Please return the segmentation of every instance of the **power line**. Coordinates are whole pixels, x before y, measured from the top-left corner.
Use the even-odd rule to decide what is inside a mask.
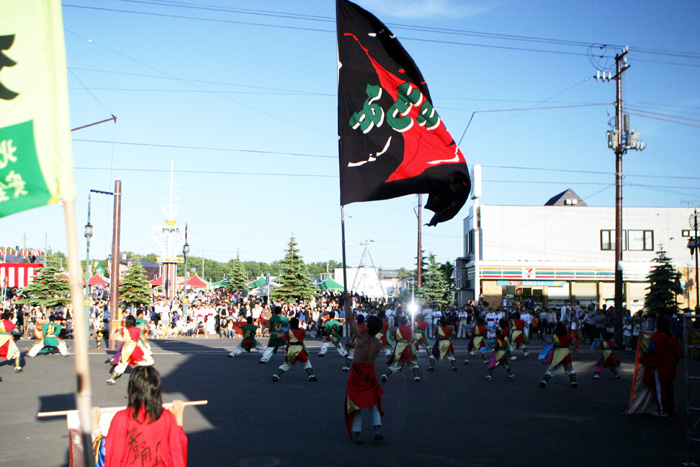
[[[506,40],[518,42],[531,42],[561,46],[586,47],[611,47],[622,48],[621,45],[609,45],[586,42],[480,32],[387,23],[387,25],[420,32],[478,37],[487,39]],[[210,18],[109,8],[64,4],[64,7],[160,17],[247,25],[259,27],[265,27],[328,33],[335,33],[335,30],[277,24],[259,23],[216,18]],[[334,23],[336,18],[259,10],[250,10],[203,5],[179,4],[175,2],[154,2],[127,0],[131,3],[174,7],[263,16],[275,18]],[[401,40],[414,41],[452,45],[492,48],[498,49],[519,51],[580,56],[588,56],[588,53],[518,47],[461,42],[410,37],[402,37]],[[700,54],[691,52],[638,48],[634,48],[635,52],[669,56],[690,59],[700,59]],[[684,63],[660,62],[664,64],[696,67],[700,65]]]
[[[120,145],[126,145],[172,149],[195,150],[229,152],[236,152],[299,157],[320,158],[337,160],[337,156],[289,152],[260,150],[237,148],[229,148],[198,146],[179,145],[152,143],[140,143],[120,141],[96,140],[82,139],[74,138],[73,142],[81,142],[101,144]],[[502,165],[481,165],[486,168],[513,170],[536,171],[562,173],[584,174],[610,176],[615,172],[583,170],[567,169],[560,169],[541,167]],[[627,173],[625,177],[656,178],[685,179],[688,180],[700,180],[700,177],[676,175],[642,174]],[[85,167],[80,169],[89,169]]]

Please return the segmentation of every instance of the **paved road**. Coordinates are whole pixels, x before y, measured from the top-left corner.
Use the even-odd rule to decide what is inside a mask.
[[[415,384],[409,374],[393,374],[384,385],[384,443],[355,445],[349,441],[343,421],[343,398],[347,374],[340,371],[344,360],[332,349],[324,359],[315,356],[319,341],[308,342],[319,383],[309,383],[302,368],[296,365],[275,384],[270,379],[283,357],[276,355],[268,365],[257,364],[259,354],[244,354],[234,359],[226,357],[239,339],[197,339],[153,341],[156,365],[163,375],[164,399],[209,400],[209,405],[185,410],[185,430],[189,439],[189,466],[422,466],[434,464],[445,466],[607,466],[645,466],[680,465],[690,456],[685,440],[685,417],[683,413],[663,420],[644,415],[624,416],[631,386],[634,358],[629,354],[618,354],[623,363],[621,380],[614,380],[608,371],[599,381],[590,379],[599,352],[582,349],[573,356],[581,386],[571,389],[563,372],[555,376],[545,390],[537,385],[545,369],[537,360],[536,352],[512,362],[516,378],[509,381],[504,370],[497,368],[492,381],[485,381],[486,368],[476,360],[469,366],[462,364],[466,351],[466,341],[456,340],[459,372],[451,372],[447,361],[438,362],[438,371],[429,374],[425,352],[420,356],[422,382]],[[67,466],[67,433],[64,418],[36,419],[36,412],[74,408],[73,393],[75,389],[74,360],[53,354],[28,360],[24,373],[14,374],[9,361],[0,365],[2,466]],[[93,404],[106,407],[124,405],[128,376],[120,378],[115,386],[106,386],[109,351],[90,349],[90,358]],[[684,401],[683,378],[676,381],[676,401]],[[20,349],[27,350],[33,341],[19,341]],[[365,432],[370,432],[369,421],[365,420]],[[700,458],[700,449],[695,449],[696,460]]]

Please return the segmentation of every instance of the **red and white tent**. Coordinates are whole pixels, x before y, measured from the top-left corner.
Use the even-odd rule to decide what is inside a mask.
[[[23,288],[33,281],[38,269],[44,267],[44,264],[34,263],[0,263],[0,287],[14,287]]]

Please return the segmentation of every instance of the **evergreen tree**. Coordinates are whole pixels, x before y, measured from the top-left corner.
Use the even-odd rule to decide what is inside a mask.
[[[434,253],[428,256],[428,265],[424,275],[423,282],[420,291],[420,299],[423,304],[444,307],[450,306],[454,303],[453,295],[448,278],[446,278],[442,268],[444,266],[436,262]]]
[[[284,259],[280,263],[281,271],[276,280],[281,286],[272,290],[272,299],[279,300],[290,303],[303,300],[307,301],[312,299],[315,295],[318,289],[313,283],[301,256],[298,251],[296,242],[294,237],[292,236],[289,242]]]
[[[229,263],[230,265],[230,278],[228,282],[230,291],[241,293],[246,288],[247,282],[246,268],[237,255],[237,258]]]
[[[676,295],[682,293],[682,289],[680,283],[681,273],[677,271],[666,254],[665,250],[659,250],[653,261],[657,264],[652,268],[647,276],[647,280],[650,282],[649,291],[645,297],[644,309],[650,314],[661,314],[670,315],[675,313],[679,310],[676,301]]]
[[[31,306],[40,306],[43,310],[47,307],[64,306],[70,303],[70,288],[65,272],[60,270],[56,265],[52,263],[38,269],[35,278],[27,287],[23,288],[21,292],[26,298],[19,301],[20,303],[27,304]]]
[[[133,261],[131,265],[127,269],[119,285],[120,301],[125,308],[129,306],[148,305],[152,303],[152,290],[146,278],[145,270],[139,261]]]

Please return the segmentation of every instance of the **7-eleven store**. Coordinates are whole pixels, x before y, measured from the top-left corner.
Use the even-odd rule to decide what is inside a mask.
[[[490,306],[509,305],[519,298],[530,298],[540,307],[559,306],[565,304],[614,303],[615,239],[615,207],[590,207],[570,189],[559,194],[541,206],[481,205],[479,175],[475,174],[474,181],[473,203],[463,224],[464,255],[456,260],[455,283],[458,306],[483,295]],[[659,207],[623,207],[623,247],[621,267],[623,272],[623,304],[633,312],[642,308],[649,284],[646,278],[653,266],[658,250],[663,249],[676,269],[682,273],[681,286],[694,283],[695,273],[694,260],[687,247],[689,238],[695,235],[688,224],[693,208]],[[685,295],[677,296],[680,307],[695,307],[695,288],[687,287]]]
[[[601,304],[605,303],[612,304],[614,300],[614,274],[611,264],[586,265],[574,264],[562,264],[554,267],[550,264],[529,262],[527,266],[515,264],[490,264],[484,261],[479,266],[478,276],[480,281],[481,295],[492,305],[512,304],[516,299],[531,299],[537,307],[551,307],[578,303],[584,306],[591,303]],[[625,268],[623,275],[625,297],[629,297],[628,307],[635,310],[643,306],[645,289],[648,285],[646,275],[650,264],[644,263]],[[478,274],[472,269],[471,274]]]

